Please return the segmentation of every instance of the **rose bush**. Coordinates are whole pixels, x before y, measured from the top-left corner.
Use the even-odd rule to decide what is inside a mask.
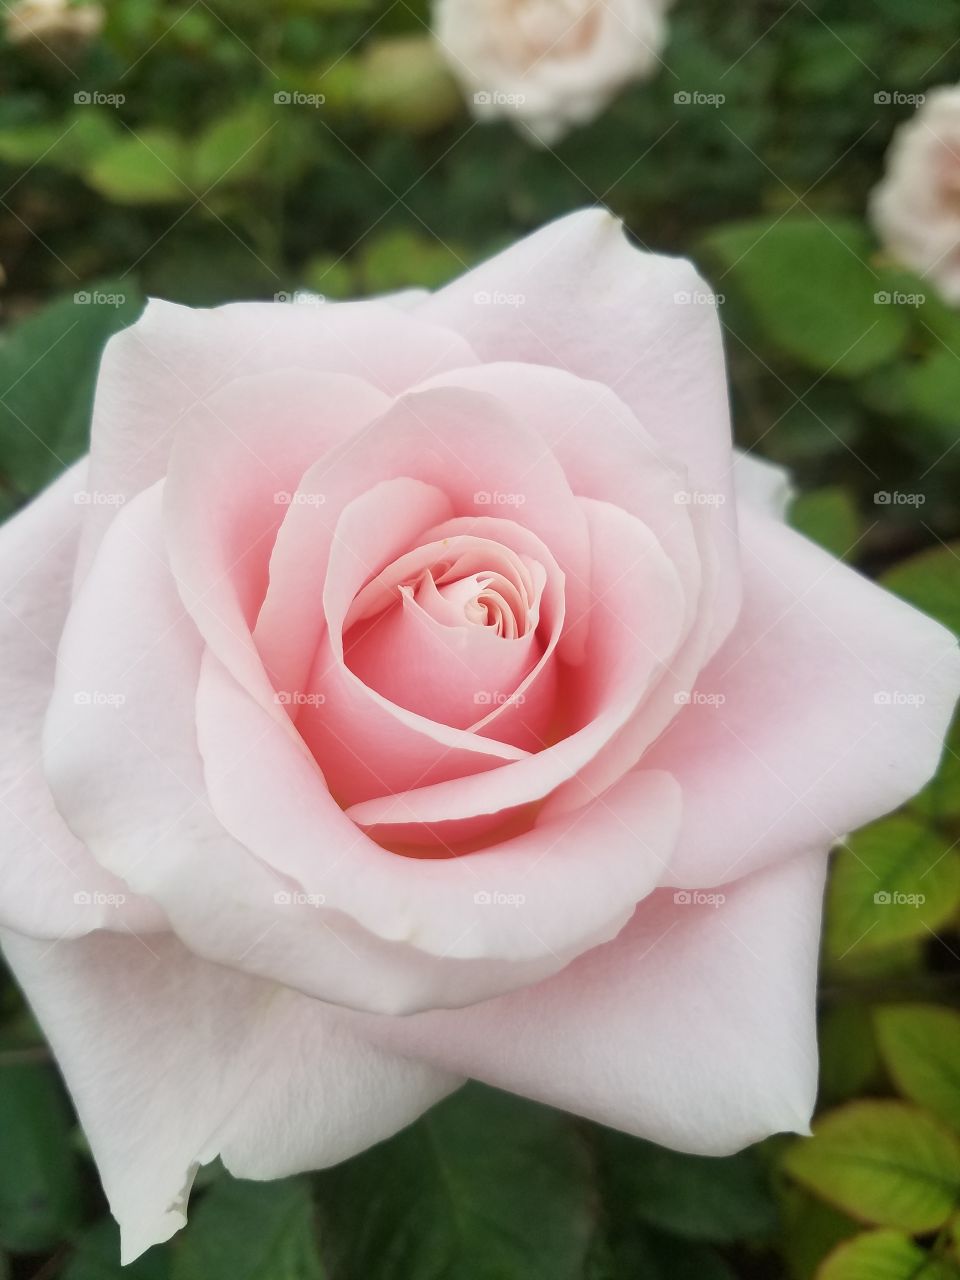
[[[435,0],[432,29],[453,73],[463,86],[478,119],[505,118],[515,121],[531,139],[546,146],[558,141],[571,127],[592,121],[622,86],[653,72],[660,66],[659,53],[667,34],[664,13],[669,0],[614,0],[609,4],[591,0]]]
[[[4,788],[0,915],[5,953],[57,1052],[131,1257],[181,1226],[194,1169],[218,1154],[236,1174],[263,1179],[336,1162],[391,1133],[471,1076],[692,1152],[726,1153],[778,1129],[805,1130],[816,1092],[814,997],[822,880],[829,847],[847,831],[902,802],[933,773],[960,679],[953,636],[790,531],[780,518],[787,487],[780,472],[732,454],[719,324],[710,296],[689,263],[634,251],[611,216],[595,209],[556,222],[437,293],[341,305],[235,304],[207,312],[152,302],[139,322],[110,341],[101,365],[89,456],[5,527],[2,537]]]
[[[935,284],[944,298],[954,304],[960,303],[960,86],[938,88],[921,102],[914,117],[897,129],[886,160],[886,173],[871,195],[870,214],[879,236],[892,253],[904,264]]]

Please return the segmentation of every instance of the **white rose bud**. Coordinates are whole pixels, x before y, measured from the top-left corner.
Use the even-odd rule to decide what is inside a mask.
[[[514,120],[534,141],[546,146],[555,142],[573,126],[591,121],[624,84],[655,72],[665,33],[664,0],[487,0],[435,0],[433,30],[478,119],[506,118]]]
[[[937,89],[922,103],[913,118],[897,130],[888,153],[885,177],[872,193],[870,204],[871,218],[885,246],[905,265],[929,279],[949,302],[960,303],[960,86]]]

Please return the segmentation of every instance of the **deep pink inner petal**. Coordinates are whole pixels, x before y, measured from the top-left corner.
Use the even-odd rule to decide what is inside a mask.
[[[484,719],[490,708],[524,696],[516,690],[544,653],[546,642],[539,630],[541,596],[548,576],[540,563],[488,538],[465,535],[430,542],[399,558],[358,593],[344,623],[344,653],[347,666],[368,685],[398,705],[439,722],[467,729]]]

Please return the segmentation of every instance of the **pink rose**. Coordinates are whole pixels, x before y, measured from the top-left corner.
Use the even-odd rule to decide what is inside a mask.
[[[845,832],[902,802],[933,773],[960,679],[954,638],[785,527],[781,473],[731,452],[719,325],[702,283],[687,262],[635,252],[607,213],[592,209],[553,224],[433,296],[323,306],[238,304],[204,312],[153,302],[138,323],[110,341],[99,376],[90,455],[5,528],[2,541],[4,796],[0,868],[5,952],[59,1056],[131,1257],[181,1226],[194,1167],[218,1154],[235,1174],[263,1179],[336,1162],[397,1130],[470,1075],[690,1152],[727,1153],[776,1130],[806,1128],[815,1094],[814,990],[822,883],[828,848]]]

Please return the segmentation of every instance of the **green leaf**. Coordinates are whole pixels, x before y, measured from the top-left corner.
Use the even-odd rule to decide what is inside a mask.
[[[960,817],[960,715],[956,715],[948,735],[944,752],[936,775],[910,803],[911,810],[924,817],[939,822]]]
[[[177,1240],[172,1271],[173,1280],[321,1280],[325,1273],[318,1254],[310,1181],[302,1176],[262,1183],[221,1178],[204,1196],[191,1212],[189,1225]]]
[[[169,1251],[158,1247],[151,1249],[133,1262],[121,1267],[119,1231],[113,1219],[105,1219],[86,1232],[77,1243],[76,1249],[61,1273],[61,1280],[168,1280],[170,1269]]]
[[[875,299],[881,288],[869,262],[872,244],[862,226],[854,221],[788,217],[777,220],[763,219],[724,227],[707,238],[706,249],[730,273],[715,284],[722,290],[725,277],[744,296],[767,339],[793,358],[817,372],[856,377],[890,359],[905,342],[911,321],[904,307],[878,304]]]
[[[828,888],[826,939],[828,954],[839,959],[854,951],[870,951],[916,937],[927,937],[950,918],[960,901],[960,855],[948,842],[910,818],[900,815],[882,820],[854,834],[836,854]]]
[[[890,1005],[877,1010],[875,1014],[878,1041],[885,1064],[898,1087],[907,1097],[934,1112],[960,1132],[960,1014],[950,1009],[929,1005]]]
[[[101,352],[108,337],[131,322],[143,304],[134,290],[125,282],[105,282],[86,286],[74,296],[48,306],[5,334],[0,345],[0,465],[5,476],[23,495],[31,495],[82,454],[87,447],[93,391]]]
[[[470,1084],[395,1138],[319,1177],[325,1253],[332,1274],[340,1280],[417,1280],[422,1277],[463,1280],[581,1280],[594,1225],[595,1196],[587,1147],[567,1116],[514,1097]]]
[[[895,1230],[878,1230],[861,1234],[842,1244],[827,1258],[817,1274],[816,1280],[956,1280],[959,1273],[948,1263],[933,1258],[905,1235]]]
[[[793,527],[842,559],[855,550],[861,530],[861,521],[854,501],[846,490],[833,486],[801,494],[795,499],[790,512],[790,522]]]
[[[815,1124],[813,1138],[799,1140],[785,1155],[784,1166],[803,1185],[864,1222],[897,1228],[912,1234],[936,1230],[955,1210],[960,1200],[960,1143],[929,1114],[902,1102],[869,1100],[850,1103],[821,1117]]]
[[[367,293],[374,294],[410,287],[437,288],[465,270],[464,258],[452,247],[434,238],[408,228],[402,228],[373,238],[361,254],[362,270]]]
[[[686,1155],[608,1130],[597,1130],[597,1139],[612,1212],[619,1218],[635,1218],[649,1226],[677,1235],[721,1244],[746,1237],[766,1237],[776,1230],[778,1219],[776,1205],[763,1171],[752,1150],[723,1158]]]
[[[710,1247],[652,1231],[633,1224],[625,1230],[621,1224],[614,1224],[613,1238],[601,1241],[586,1270],[586,1280],[662,1280],[737,1280],[735,1273],[718,1253]]]
[[[784,1223],[782,1237],[782,1250],[792,1275],[798,1280],[811,1280],[823,1259],[842,1241],[858,1233],[862,1225],[797,1185],[785,1182],[782,1189]]]
[[[172,132],[157,128],[151,128],[122,136],[98,156],[85,175],[89,184],[102,195],[120,204],[162,203],[176,201],[192,204],[196,194],[191,190],[189,152],[185,143]]]
[[[0,1247],[15,1251],[33,1252],[53,1247],[71,1234],[79,1224],[81,1191],[77,1161],[71,1142],[73,1119],[58,1079],[50,1066],[34,1064],[7,1064],[0,1067]]]
[[[361,56],[363,72],[359,85],[361,107],[373,121],[386,127],[416,133],[431,132],[462,113],[462,100],[446,61],[435,40],[422,33],[392,38],[375,39],[366,45]]]
[[[820,1099],[831,1104],[842,1102],[862,1092],[878,1072],[879,1058],[874,1037],[871,1012],[866,1006],[858,1004],[840,1004],[826,1010],[821,1016],[819,1031],[820,1061]]]
[[[246,105],[215,120],[203,131],[196,143],[192,157],[192,184],[199,195],[220,184],[239,185],[262,170],[268,145],[269,136],[276,123],[271,121],[265,109],[258,103]]]
[[[881,577],[881,584],[960,635],[960,541],[947,545],[939,545],[900,562]]]

